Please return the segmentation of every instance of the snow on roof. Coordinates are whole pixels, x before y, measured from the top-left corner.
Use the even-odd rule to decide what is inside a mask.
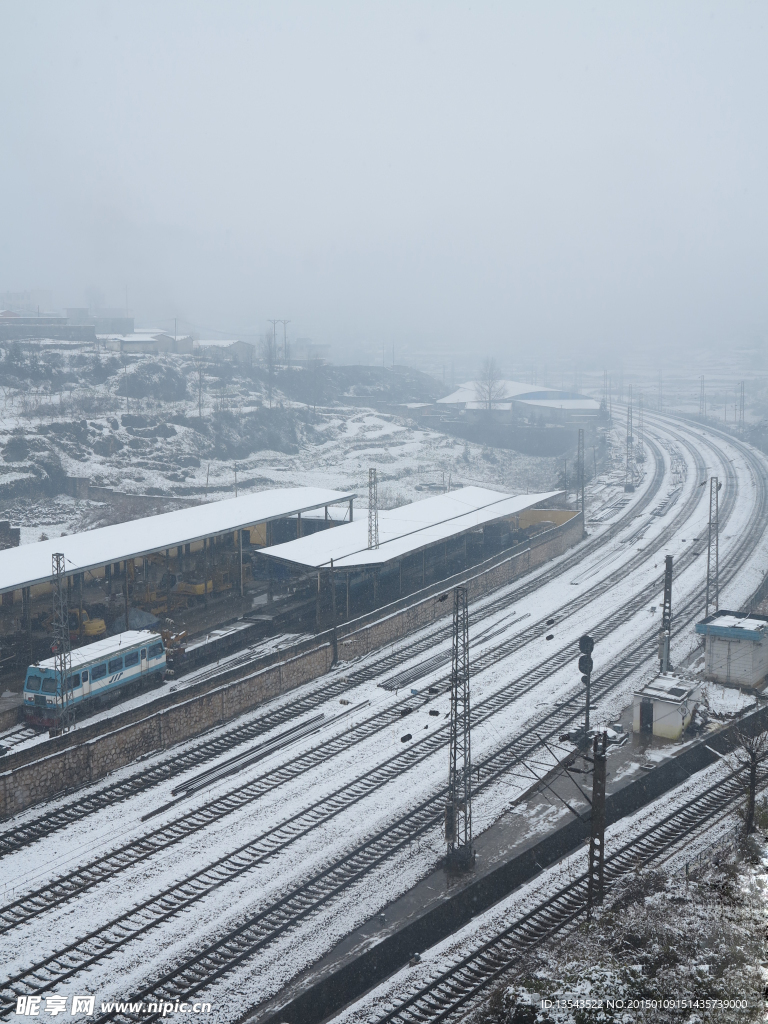
[[[120,648],[127,648],[139,644],[146,644],[153,640],[161,640],[160,634],[149,630],[130,630],[110,637],[106,637],[74,650],[70,654],[71,669],[75,670],[82,665],[97,660],[110,654],[114,656],[119,653]],[[56,660],[54,656],[35,663],[35,667],[45,670],[56,671]]]
[[[706,619],[696,624],[695,631],[701,635],[717,636],[729,639],[747,639],[757,642],[761,642],[768,632],[768,620],[763,616],[754,615],[723,610],[710,616]]]
[[[470,485],[457,491],[435,496],[390,510],[380,510],[378,515],[380,544],[376,550],[367,548],[368,525],[366,516],[349,523],[262,550],[260,554],[311,569],[328,566],[332,557],[336,569],[378,565],[420,550],[432,544],[547,501],[562,493],[557,491],[513,496]]]
[[[193,346],[199,348],[206,348],[210,347],[223,348],[228,348],[238,343],[238,339],[201,339],[193,342]],[[244,344],[253,344],[249,342],[241,342]]]
[[[656,677],[636,692],[636,696],[647,697],[677,703],[692,696],[698,697],[699,683],[679,676],[673,673],[665,673]]]
[[[106,564],[130,559],[271,520],[350,500],[355,494],[314,487],[296,487],[268,490],[221,501],[212,502],[171,512],[0,551],[0,593],[23,588],[52,578],[52,554],[60,552],[64,554],[67,574],[91,570]]]
[[[438,404],[463,404],[481,401],[478,391],[478,383],[474,381],[464,382],[456,391],[438,400]],[[536,390],[535,386],[507,380],[497,382],[496,388],[500,401],[514,397],[520,394],[526,394]]]
[[[498,410],[510,409],[512,399],[517,402],[551,408],[594,410],[599,410],[599,403],[577,393],[559,389],[526,384],[516,381],[504,380],[497,382],[495,390],[498,396],[492,403],[493,407]],[[482,400],[483,387],[472,380],[463,384],[451,394],[438,400],[437,404],[462,405],[471,410],[487,408],[487,403]]]

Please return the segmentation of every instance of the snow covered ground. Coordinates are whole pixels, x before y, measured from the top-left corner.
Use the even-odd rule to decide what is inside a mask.
[[[550,581],[530,595],[482,617],[498,594],[471,608],[473,659],[505,639],[514,622],[525,628],[540,622],[542,631],[512,658],[497,662],[472,678],[474,716],[473,761],[480,766],[513,736],[546,720],[549,705],[579,692],[575,638],[595,628],[647,586],[652,596],[622,626],[600,640],[595,652],[595,676],[659,624],[664,554],[673,554],[677,562],[706,527],[707,510],[693,452],[700,451],[709,473],[725,476],[726,459],[738,473],[739,493],[721,537],[721,564],[726,566],[748,523],[756,493],[739,449],[718,438],[723,460],[701,435],[659,419],[647,425],[648,433],[665,441],[666,480],[659,497],[680,491],[665,515],[651,516],[653,505],[588,557],[578,569]],[[415,738],[407,747],[417,748],[444,727],[448,699],[439,696],[428,706],[439,714],[431,717],[426,708],[379,730],[303,775],[273,787],[256,802],[235,810],[176,845],[122,871],[79,896],[0,937],[3,972],[11,975],[116,917],[247,844],[263,841],[334,791],[346,792],[361,774],[403,755],[405,727]],[[210,889],[180,913],[56,988],[61,994],[90,990],[100,999],[122,998],[222,932],[269,908],[273,903],[445,785],[445,755],[442,746],[357,804],[348,804],[248,871]],[[203,995],[219,1005],[219,1020],[238,1018],[245,1006],[265,1000],[348,932],[410,887],[437,864],[444,844],[438,827],[376,869],[297,928],[286,931]],[[142,823],[140,817],[171,799],[178,777],[117,806],[107,808],[4,860],[5,902],[129,839],[160,830],[197,807],[278,768],[287,754],[277,753]],[[520,777],[487,788],[474,808],[476,829],[482,830],[498,818],[528,785]],[[572,651],[574,664],[548,673],[542,683],[485,718],[484,704],[564,651]],[[759,583],[768,539],[763,536],[750,563],[725,587],[721,603],[737,607]],[[592,715],[597,724],[612,724],[630,701],[632,692],[653,670],[643,668],[607,695]],[[344,695],[355,703],[369,701],[351,720],[363,721],[403,699],[372,681]],[[349,720],[336,720],[342,708],[336,698],[320,709],[327,717],[322,732],[290,746],[291,756],[327,741],[349,727]],[[674,599],[678,607],[688,595],[700,592],[704,566],[701,558],[692,560],[675,578]],[[623,494],[620,471],[595,498],[603,509]],[[692,630],[675,636],[673,659],[679,662],[696,644]],[[672,449],[685,466],[684,480],[672,486]],[[630,508],[640,500],[652,474],[650,458],[644,483],[630,498]],[[442,668],[418,683],[420,691],[446,674]],[[288,703],[318,684],[314,683],[271,704]],[[35,818],[41,813],[32,809],[4,828]],[[590,528],[593,534],[609,530],[611,518]],[[349,673],[349,666],[339,666],[329,679]],[[135,771],[134,765],[115,774],[109,782]],[[670,537],[658,540],[671,523],[677,526]],[[578,600],[595,589],[594,599]],[[163,762],[160,754],[144,764]]]

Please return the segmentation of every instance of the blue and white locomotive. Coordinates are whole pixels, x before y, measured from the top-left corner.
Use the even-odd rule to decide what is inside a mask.
[[[106,695],[116,696],[120,691],[136,689],[145,684],[153,684],[162,680],[166,666],[166,653],[162,638],[159,634],[143,630],[131,630],[100,640],[71,652],[71,706],[80,711],[92,706]],[[24,715],[26,721],[38,728],[55,727],[62,705],[62,696],[59,676],[56,670],[55,658],[51,657],[27,668],[24,689]]]

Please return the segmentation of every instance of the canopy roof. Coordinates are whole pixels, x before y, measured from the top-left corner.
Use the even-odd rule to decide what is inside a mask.
[[[52,579],[52,557],[54,553],[64,553],[67,575],[95,569],[107,564],[131,559],[272,520],[351,500],[356,495],[317,487],[295,487],[268,490],[221,501],[212,502],[171,512],[0,551],[0,593],[23,588]]]
[[[419,551],[435,543],[552,500],[563,492],[555,491],[513,496],[474,486],[428,498],[390,510],[380,510],[378,516],[379,548],[368,548],[368,524],[366,514],[353,522],[261,550],[261,555],[308,570],[329,566],[331,558],[338,569],[374,567]]]

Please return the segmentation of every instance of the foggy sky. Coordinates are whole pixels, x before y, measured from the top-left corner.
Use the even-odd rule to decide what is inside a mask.
[[[290,317],[292,334],[333,343],[335,358],[375,355],[395,343],[400,360],[425,349],[464,358],[497,351],[505,362],[548,345],[602,355],[640,345],[650,352],[765,340],[767,313],[766,130],[768,7],[755,3],[305,3],[39,3],[17,0],[0,5],[2,133],[0,137],[0,291],[47,288],[58,306],[83,305],[99,289],[110,307],[128,304],[141,322],[167,327],[175,315],[201,332],[264,330],[266,317]]]

